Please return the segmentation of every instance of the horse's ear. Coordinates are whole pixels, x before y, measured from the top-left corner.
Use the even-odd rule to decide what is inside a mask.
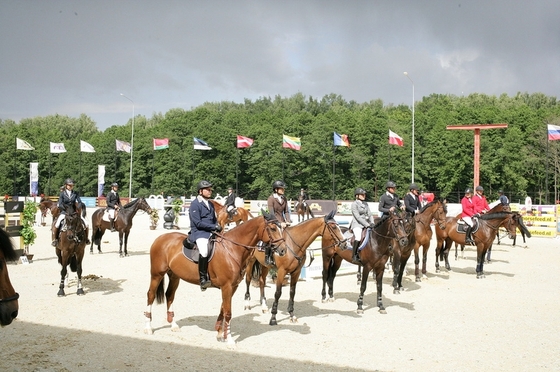
[[[336,209],[334,210],[332,210],[329,214],[325,216],[325,221],[333,220],[334,218],[335,213],[336,215]]]
[[[268,212],[261,208],[261,213],[265,219],[266,220],[270,220],[271,218],[270,219],[271,215]]]

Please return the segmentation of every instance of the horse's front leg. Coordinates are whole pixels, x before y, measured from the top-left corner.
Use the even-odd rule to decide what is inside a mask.
[[[250,287],[252,279],[252,272],[254,264],[254,263],[248,265],[245,275],[246,288],[246,292],[244,298],[244,310],[250,310],[251,308],[250,303],[251,299],[250,292]]]
[[[367,278],[369,274],[369,269],[366,269],[366,266],[362,266],[362,277],[366,279],[366,280],[362,280],[361,284],[360,285],[360,292],[357,303],[358,307],[357,310],[357,314],[363,314],[364,310],[363,309],[363,301],[364,293],[367,287],[367,283]]]
[[[260,300],[261,309],[262,313],[268,313],[269,309],[267,305],[267,301],[265,296],[265,292],[266,280],[269,270],[266,266],[261,266],[261,273],[259,277]]]
[[[326,298],[326,285],[329,278],[329,268],[332,263],[332,258],[323,257],[322,282],[321,300],[323,303],[327,301]],[[325,253],[322,254],[325,255]]]
[[[235,348],[235,342],[232,337],[231,332],[231,321],[232,317],[231,306],[231,302],[233,293],[233,289],[230,285],[226,285],[221,287],[222,295],[222,303],[221,310],[216,323],[218,333],[217,337],[218,341],[223,341],[227,342],[229,348]],[[219,323],[222,327],[217,327]]]
[[[274,326],[272,325],[277,325],[277,322],[276,315],[278,311],[278,303],[282,293],[282,285],[287,271],[282,268],[279,268],[277,272],[276,285],[276,290],[274,298],[274,301],[271,312],[271,318],[269,324],[269,325]]]
[[[484,259],[486,252],[486,250],[482,248],[477,248],[477,263],[476,267],[477,279],[485,278],[484,272],[483,271]]]
[[[420,264],[419,251],[419,246],[416,246],[414,250],[414,254],[415,272],[415,281],[417,282],[421,282],[420,271],[419,262]]]
[[[491,244],[487,251],[486,258],[486,263],[491,263],[491,256],[492,248],[492,244]]]
[[[61,274],[61,279],[59,287],[59,290],[57,294],[58,297],[64,297],[65,295],[64,287],[65,285],[65,281],[67,273],[67,261],[66,254],[63,254],[61,262],[62,267]]]
[[[394,289],[393,293],[395,294],[399,294],[400,293],[399,288],[398,278],[400,274],[402,262],[401,261],[401,255],[399,250],[395,248],[393,256],[393,280],[392,284]]]
[[[119,231],[119,255],[121,258],[124,257],[123,250],[122,251],[123,243],[123,238],[124,240],[123,234],[124,233]]]
[[[129,256],[127,249],[128,238],[129,236],[130,231],[126,231],[124,235],[124,256],[127,257]]]
[[[82,250],[81,254],[78,254],[76,258],[77,262],[77,271],[76,269],[78,279],[77,286],[77,295],[81,296],[86,294],[85,293],[82,286],[82,279],[81,281],[82,275],[82,270],[83,252]]]
[[[291,274],[290,281],[290,295],[288,305],[288,309],[287,309],[290,315],[290,322],[293,323],[297,323],[298,321],[297,317],[294,314],[294,301],[296,290],[297,283],[300,275],[301,269],[301,265],[300,268]]]
[[[450,249],[447,249],[444,254],[445,266],[448,271],[451,271],[451,269],[449,261],[449,255]]]

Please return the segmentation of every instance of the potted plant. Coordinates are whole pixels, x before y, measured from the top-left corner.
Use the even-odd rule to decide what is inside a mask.
[[[178,223],[180,211],[183,205],[183,201],[181,198],[177,198],[173,200],[172,205],[173,206],[172,209],[174,213],[175,218],[174,221],[174,225],[178,227]]]
[[[155,230],[157,226],[157,224],[159,220],[159,216],[158,211],[157,209],[153,209],[151,214],[150,215],[150,224],[151,222],[150,228],[151,230]]]
[[[21,235],[23,239],[24,249],[24,253],[30,261],[32,259],[33,255],[29,253],[29,246],[34,244],[35,240],[37,237],[34,227],[36,215],[38,208],[36,203],[32,201],[26,201],[24,204],[23,214]]]

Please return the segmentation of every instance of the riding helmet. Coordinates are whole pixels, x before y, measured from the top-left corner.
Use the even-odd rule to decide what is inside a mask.
[[[388,188],[396,188],[396,184],[392,181],[388,181],[385,185],[386,190]]]
[[[118,187],[119,186],[118,183],[115,182],[111,184],[111,187]]]
[[[498,192],[499,194],[503,194],[504,193],[503,190],[500,189]]]
[[[478,191],[484,191],[483,187],[479,185],[480,186],[476,186],[475,190]]]
[[[354,195],[366,195],[366,191],[362,188],[359,187],[355,189],[355,191]]]
[[[279,188],[281,188],[285,189],[286,187],[286,186],[283,181],[277,180],[278,181],[274,181],[272,185],[272,189],[275,190]]]
[[[74,183],[73,179],[69,178],[68,177],[65,181],[65,185],[74,185]]]
[[[472,194],[472,189],[470,188],[466,188],[465,190],[465,194],[470,193],[468,194]]]
[[[210,182],[205,180],[201,180],[197,185],[197,191],[200,191],[202,189],[209,188],[213,186]]]
[[[410,183],[409,190],[414,190],[419,191],[419,190],[418,186],[414,183],[412,183],[411,185]]]

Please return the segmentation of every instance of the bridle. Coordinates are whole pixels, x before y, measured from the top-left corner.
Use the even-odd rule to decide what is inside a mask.
[[[19,293],[15,292],[15,294],[11,296],[4,298],[0,298],[0,304],[18,300],[20,296]],[[0,261],[0,270],[2,270],[2,264],[5,268],[6,264],[6,260],[2,257],[2,258]]]
[[[325,234],[325,230],[328,230],[329,233],[331,238],[336,242],[326,247],[322,247],[322,249],[330,249],[328,248],[339,246],[337,247],[342,248],[342,245],[347,242],[348,239],[339,239],[334,230],[335,228],[330,225],[332,224],[336,224],[338,229],[338,225],[337,222],[333,220],[334,221],[329,221],[324,225],[322,234],[321,234],[324,238]]]
[[[392,213],[394,214],[390,214],[388,218],[372,228],[371,227],[371,231],[378,236],[388,239],[396,239],[398,240],[404,237],[399,237],[397,231],[397,224],[403,224],[403,228],[405,232],[405,237],[407,237],[414,229],[408,232],[404,225],[404,218],[400,217],[396,214]],[[390,230],[394,236],[380,234],[375,228],[382,225],[387,222],[390,223]]]

